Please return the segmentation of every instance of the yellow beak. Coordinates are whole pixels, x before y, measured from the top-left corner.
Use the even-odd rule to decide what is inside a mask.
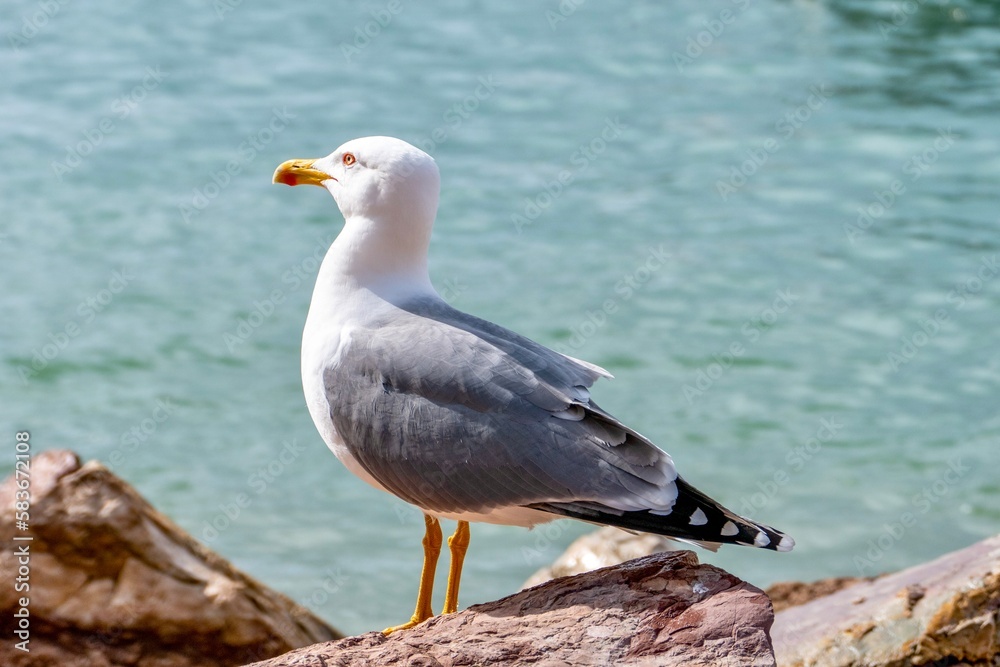
[[[327,180],[337,180],[323,171],[312,168],[316,159],[293,159],[283,163],[274,171],[272,183],[282,183],[290,186],[301,185],[320,185]]]

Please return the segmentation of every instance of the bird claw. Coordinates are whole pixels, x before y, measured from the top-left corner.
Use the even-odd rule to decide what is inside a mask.
[[[412,628],[427,620],[433,616],[433,615],[422,617],[414,615],[409,621],[403,624],[395,626],[391,626],[383,630],[382,633],[385,637],[395,632]]]

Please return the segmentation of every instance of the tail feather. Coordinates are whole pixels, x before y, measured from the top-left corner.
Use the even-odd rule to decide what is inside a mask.
[[[581,503],[543,503],[530,506],[535,509],[589,522],[614,526],[625,529],[662,535],[696,543],[709,543],[702,546],[710,549],[712,544],[734,544],[768,549],[778,551],[790,551],[795,544],[792,538],[771,527],[751,521],[732,512],[678,477],[676,481],[678,495],[675,503],[668,514],[646,511],[620,511],[591,502]]]

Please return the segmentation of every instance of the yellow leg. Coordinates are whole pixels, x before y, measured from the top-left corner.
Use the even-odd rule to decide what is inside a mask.
[[[444,605],[442,612],[446,614],[456,612],[458,608],[458,597],[461,575],[465,557],[470,541],[470,530],[469,523],[465,521],[459,521],[455,532],[448,540],[451,556],[449,574]]]
[[[425,535],[423,539],[424,558],[416,607],[414,613],[409,622],[383,630],[384,636],[396,631],[410,628],[434,616],[431,604],[436,567],[442,544],[442,533],[438,519],[425,514]]]

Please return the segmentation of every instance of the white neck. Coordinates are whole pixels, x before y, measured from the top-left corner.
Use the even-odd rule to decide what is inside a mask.
[[[393,303],[411,296],[436,294],[429,279],[427,256],[429,246],[431,225],[394,225],[385,221],[352,216],[331,246],[324,260],[317,278],[316,289],[317,295],[322,291],[331,296],[335,293],[346,294],[360,289],[369,291]]]

